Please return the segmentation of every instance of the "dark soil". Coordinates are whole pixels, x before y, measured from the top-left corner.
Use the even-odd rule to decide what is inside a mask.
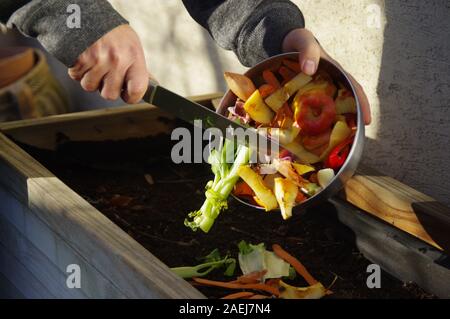
[[[334,294],[326,298],[432,298],[414,284],[405,284],[385,273],[382,274],[381,289],[368,289],[366,285],[366,268],[371,263],[359,253],[355,245],[353,232],[338,221],[334,207],[327,203],[284,222],[277,213],[265,213],[246,207],[234,200],[230,201],[228,210],[221,214],[209,234],[193,231],[184,226],[183,222],[188,213],[199,208],[204,200],[204,186],[212,176],[208,166],[200,164],[180,165],[173,164],[170,158],[171,141],[166,135],[155,138],[129,140],[118,142],[66,142],[61,144],[57,152],[48,152],[25,147],[30,153],[73,189],[126,232],[170,267],[199,264],[198,258],[218,247],[223,254],[227,252],[237,258],[237,243],[242,240],[254,243],[265,242],[268,248],[274,243],[278,243],[302,262],[317,279],[327,286],[337,277],[333,288]],[[231,292],[220,288],[197,287],[208,297],[217,298]],[[227,280],[219,270],[207,278]],[[299,278],[292,284],[305,285]],[[148,175],[153,179],[153,185]]]

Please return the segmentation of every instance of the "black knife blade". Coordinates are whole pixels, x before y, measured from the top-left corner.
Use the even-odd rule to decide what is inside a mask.
[[[233,121],[222,115],[200,104],[196,103],[173,92],[155,83],[151,83],[148,88],[143,100],[148,103],[158,107],[182,120],[194,125],[196,120],[201,120],[202,128],[207,128],[211,127],[219,129],[222,133],[222,137],[235,136],[238,143],[248,146],[253,150],[258,150],[258,154],[278,154],[282,146],[275,140],[270,138],[251,127],[247,127],[237,122]],[[236,130],[244,130],[246,135],[235,134]]]

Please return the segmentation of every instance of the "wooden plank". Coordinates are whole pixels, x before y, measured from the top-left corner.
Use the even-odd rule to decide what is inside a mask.
[[[126,297],[137,298],[205,298],[202,294],[185,281],[173,274],[169,268],[73,191],[6,137],[0,133],[0,183],[6,186],[17,199],[28,206],[33,213],[80,254],[85,257],[88,262],[122,290]]]
[[[213,103],[214,100],[220,99],[223,97],[224,93],[222,92],[217,92],[213,93],[207,94],[192,96],[191,96],[187,98],[198,103],[209,107],[214,108]]]
[[[156,110],[160,110],[156,107],[146,103],[141,104],[125,105],[117,107],[106,108],[72,113],[67,113],[39,118],[14,121],[0,123],[0,131],[9,133],[8,132],[16,129],[42,125],[55,124],[62,122],[67,123],[88,120],[96,118],[107,118],[111,116],[134,114],[143,112],[144,113],[151,112],[156,109]],[[223,93],[214,93],[187,97],[191,100],[206,106],[212,107],[212,100],[219,99],[223,96]],[[165,112],[159,111],[159,112],[163,113]]]
[[[46,299],[55,298],[47,288],[22,264],[0,243],[0,273],[10,281],[14,283],[15,286],[25,298],[34,299]]]
[[[61,238],[50,229],[29,210],[0,186],[0,200],[3,209],[0,209],[0,218],[3,218],[17,229],[18,232],[43,254],[64,274],[69,264],[76,264],[80,266],[82,274],[81,279],[81,289],[88,298],[124,298],[124,294],[100,272],[94,268],[80,255]],[[18,214],[22,219],[16,217]]]
[[[0,218],[0,239],[1,245],[37,279],[48,289],[51,294],[58,298],[73,299],[87,298],[81,289],[69,289],[66,285],[67,274],[64,273],[57,268],[52,262],[15,228],[11,223],[7,222],[4,218]]]
[[[126,106],[117,108],[98,110],[76,113],[59,115],[46,118],[31,120],[13,122],[4,124],[0,129],[1,130],[17,141],[23,143],[44,149],[55,149],[58,143],[65,140],[80,141],[88,140],[92,141],[115,140],[120,140],[127,136],[136,138],[150,136],[162,133],[170,134],[173,123],[173,118],[155,107],[148,105],[143,105],[139,106]]]
[[[384,175],[361,164],[355,175],[351,180],[347,182],[341,195],[346,200],[364,211],[369,213],[402,230],[424,241],[437,248],[450,252],[450,208],[428,196],[419,192],[408,186],[390,177]]]
[[[9,279],[4,276],[4,275],[0,273],[0,299],[23,299],[25,298],[23,294],[19,291],[15,285],[9,281]]]
[[[74,141],[91,141],[120,140],[126,138],[136,138],[150,136],[162,133],[170,133],[173,127],[173,117],[154,106],[147,104],[138,104],[90,111],[57,115],[42,118],[0,123],[0,131],[20,142],[44,149],[54,149],[59,141],[67,138]],[[190,97],[190,99],[206,106],[212,107],[211,100],[222,96],[222,93],[214,93],[212,94],[202,95]]]
[[[449,256],[432,246],[419,239],[393,227],[377,218],[358,209],[347,202],[337,198],[329,201],[337,208],[338,219],[353,230],[358,248],[365,257],[374,263],[377,264],[388,273],[404,282],[414,282],[427,291],[441,298],[450,298],[450,275]],[[383,278],[381,278],[381,285],[383,285]]]

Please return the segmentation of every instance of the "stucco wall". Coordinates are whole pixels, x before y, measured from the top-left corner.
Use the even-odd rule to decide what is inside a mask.
[[[450,170],[447,166],[450,156],[450,2],[443,0],[430,1],[406,0],[294,0],[306,17],[307,27],[313,31],[327,51],[358,79],[365,88],[372,105],[373,123],[367,130],[368,140],[363,161],[450,205]],[[110,0],[112,4],[128,19],[141,37],[146,53],[149,68],[164,85],[181,94],[190,95],[225,90],[225,85],[222,76],[224,69],[239,72],[244,70],[233,54],[216,46],[207,33],[190,18],[179,0]],[[86,94],[74,91],[73,85],[68,85],[76,97],[75,105],[82,109],[96,105],[100,106],[111,105],[98,99],[95,94]],[[54,62],[55,68],[65,83],[70,83],[63,68]]]
[[[371,102],[374,122],[367,130],[368,141],[364,161],[384,172],[399,179],[440,200],[450,204],[450,170],[447,166],[450,159],[450,43],[450,3],[446,1],[390,0],[294,0],[302,10],[307,20],[307,27],[313,31],[329,53],[360,81],[365,88]],[[167,86],[183,94],[196,94],[225,89],[222,74],[223,70],[243,71],[234,55],[217,47],[205,31],[192,21],[178,0],[138,0],[132,1],[112,0],[113,5],[130,20],[142,38],[146,51],[150,70]]]

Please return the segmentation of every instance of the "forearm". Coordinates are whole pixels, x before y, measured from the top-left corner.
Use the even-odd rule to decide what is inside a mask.
[[[8,21],[8,27],[15,27],[22,33],[27,36],[36,37],[43,46],[47,50],[66,65],[70,67],[74,64],[79,55],[100,38],[114,28],[127,22],[120,14],[116,12],[106,0],[98,0],[94,1],[86,0],[34,0],[32,1],[22,1],[27,3],[14,12]],[[75,4],[79,6],[81,15],[80,28],[72,28],[67,24],[68,19],[71,14],[66,11],[70,4]]]
[[[304,18],[297,6],[288,0],[211,0],[207,1],[197,0],[183,0],[184,4],[192,17],[200,24],[207,29],[216,42],[223,48],[234,51],[243,65],[251,66],[268,57],[281,52],[283,39],[291,30],[304,27]]]

